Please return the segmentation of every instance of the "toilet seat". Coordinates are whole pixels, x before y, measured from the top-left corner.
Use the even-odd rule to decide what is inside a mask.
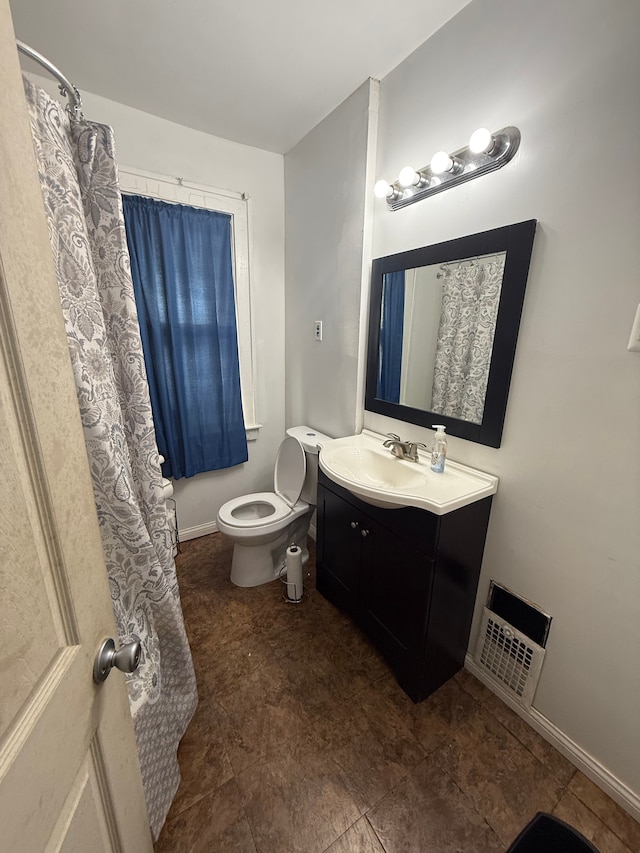
[[[220,509],[218,514],[219,520],[230,527],[242,529],[258,529],[276,523],[290,516],[293,510],[283,499],[273,492],[262,492],[242,496],[226,502]],[[259,505],[265,506],[267,510],[263,516]]]
[[[259,530],[289,518],[293,512],[298,514],[307,510],[309,505],[299,500],[306,474],[306,454],[300,442],[295,438],[288,436],[281,443],[277,454],[274,472],[274,492],[262,492],[241,496],[226,502],[217,513],[219,521],[231,528],[250,530]]]

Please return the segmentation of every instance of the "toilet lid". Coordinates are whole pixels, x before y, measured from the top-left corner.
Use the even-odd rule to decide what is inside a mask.
[[[276,459],[274,475],[274,490],[291,508],[297,503],[303,487],[306,474],[306,456],[303,448],[296,438],[289,436],[284,439],[279,448]]]

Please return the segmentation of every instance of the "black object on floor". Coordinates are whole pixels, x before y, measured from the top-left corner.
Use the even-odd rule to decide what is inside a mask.
[[[539,812],[517,837],[506,853],[600,853],[597,849],[576,830],[561,820],[549,814]]]

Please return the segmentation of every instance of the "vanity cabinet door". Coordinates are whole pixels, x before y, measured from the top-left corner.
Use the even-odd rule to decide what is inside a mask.
[[[361,533],[367,529],[365,517],[353,506],[325,488],[318,486],[318,553],[316,587],[330,601],[355,616],[358,608],[362,551],[368,549],[367,536]]]
[[[402,537],[329,489],[320,485],[318,489],[318,532],[317,589],[331,602],[348,612],[361,626],[389,663],[402,687],[415,702],[422,698],[420,685],[428,623],[434,561]],[[392,523],[402,517],[393,512],[389,519]]]
[[[434,571],[434,560],[420,552],[408,543],[374,524],[370,534],[372,546],[367,560],[363,561],[360,589],[361,615],[364,629],[392,667],[401,686],[417,702],[420,698],[420,684],[429,617]]]

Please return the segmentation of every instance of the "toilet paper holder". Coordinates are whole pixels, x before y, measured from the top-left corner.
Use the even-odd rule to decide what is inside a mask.
[[[302,554],[302,549],[293,542],[292,542],[286,550],[285,557],[285,563],[279,574],[279,578],[285,586],[283,593],[283,598],[287,603],[296,604],[302,603],[308,596],[308,592],[304,584]]]

